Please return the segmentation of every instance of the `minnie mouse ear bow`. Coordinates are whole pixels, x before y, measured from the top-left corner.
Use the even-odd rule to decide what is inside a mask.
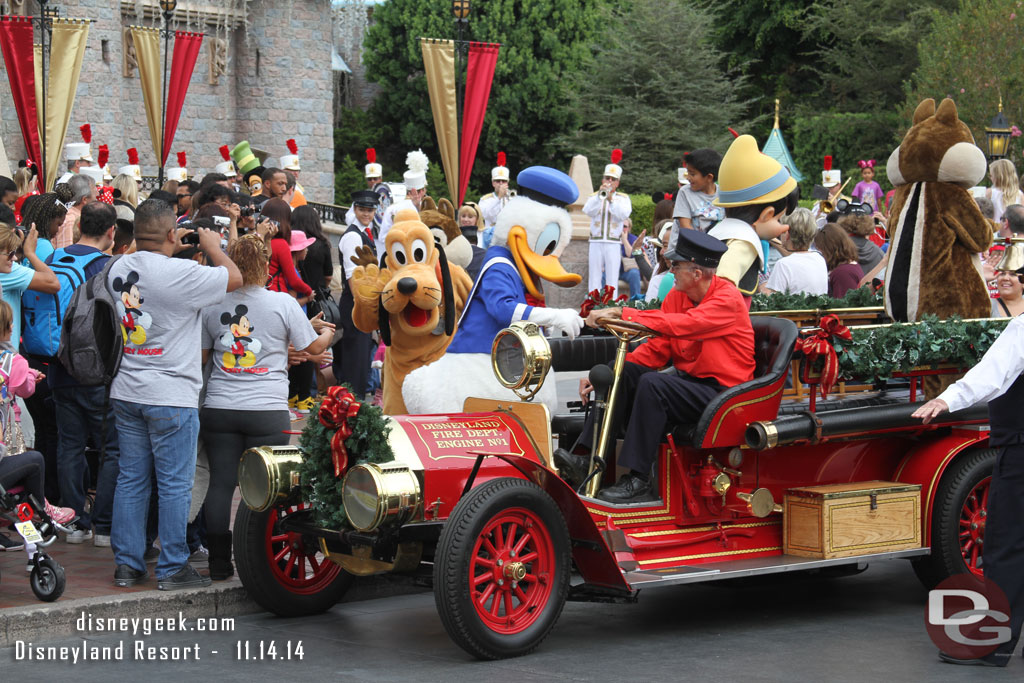
[[[877,162],[873,159],[868,160],[861,160],[857,163],[861,169],[870,168],[874,168]]]

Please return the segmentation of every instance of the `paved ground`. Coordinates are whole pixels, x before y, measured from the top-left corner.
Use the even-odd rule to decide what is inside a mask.
[[[124,642],[125,661],[64,663],[18,661],[15,647],[0,651],[0,675],[5,680],[23,680],[30,675],[41,680],[94,681],[126,675],[152,683],[187,680],[193,677],[222,681],[282,680],[407,681],[411,679],[448,681],[513,680],[519,682],[561,680],[824,681],[1020,681],[1024,664],[1017,656],[1006,670],[955,667],[939,662],[922,626],[926,595],[904,561],[880,563],[859,576],[835,579],[792,577],[740,584],[727,582],[646,590],[636,606],[569,604],[550,636],[532,656],[498,662],[475,662],[449,640],[435,612],[432,594],[424,593],[340,605],[323,615],[298,619],[277,619],[264,614],[237,618],[231,630],[223,633],[83,634],[89,646],[115,646]],[[137,639],[146,647],[200,647],[199,661],[132,662]],[[237,661],[247,642],[250,657],[258,657],[261,641],[265,653],[273,642],[279,660]],[[82,637],[57,644],[81,647]],[[294,658],[285,660],[290,645]],[[301,642],[302,659],[295,654]]]

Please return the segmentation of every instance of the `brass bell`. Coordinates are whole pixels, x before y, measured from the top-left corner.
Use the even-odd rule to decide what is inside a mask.
[[[1002,259],[996,267],[995,271],[1018,271],[1024,268],[1024,244],[1018,243],[1011,243],[1006,246]]]

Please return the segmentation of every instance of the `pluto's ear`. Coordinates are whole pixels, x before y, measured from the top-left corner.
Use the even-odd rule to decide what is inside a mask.
[[[444,248],[439,245],[435,245],[435,249],[439,256],[439,264],[441,273],[445,322],[445,335],[450,336],[454,333],[455,321],[455,309],[453,287],[451,275],[447,259]]]
[[[429,196],[425,196],[421,204],[420,212],[427,210],[437,210],[437,207],[433,199]]]
[[[443,214],[452,220],[456,220],[456,213],[453,204],[446,198],[439,199],[439,205],[438,210]]]
[[[385,346],[391,346],[390,321],[390,316],[383,304],[382,296],[378,296],[378,328],[380,333],[381,339]]]

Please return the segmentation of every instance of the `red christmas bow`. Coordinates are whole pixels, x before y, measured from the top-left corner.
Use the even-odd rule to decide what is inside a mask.
[[[876,165],[876,161],[873,159],[868,160],[860,160],[858,163],[859,167],[863,169],[866,168],[872,168]]]
[[[362,406],[345,386],[335,386],[328,389],[327,396],[321,403],[318,413],[318,419],[324,427],[336,430],[331,442],[332,459],[334,466],[334,473],[337,478],[347,469],[347,450],[344,442],[353,432],[347,421],[355,417]]]
[[[593,309],[597,306],[612,303],[612,296],[614,292],[614,288],[609,285],[605,285],[603,291],[593,290],[589,293],[587,298],[581,306],[580,313],[581,317],[586,318]],[[625,303],[628,299],[627,294],[622,294],[614,300],[614,303]]]
[[[838,374],[838,364],[837,355],[831,341],[834,336],[849,342],[852,338],[850,330],[842,324],[839,318],[833,314],[825,315],[820,321],[819,329],[813,336],[805,338],[798,343],[797,349],[803,353],[809,362],[813,362],[820,357],[824,357],[824,362],[820,377],[820,388],[822,399],[826,398],[828,393],[837,380]]]

